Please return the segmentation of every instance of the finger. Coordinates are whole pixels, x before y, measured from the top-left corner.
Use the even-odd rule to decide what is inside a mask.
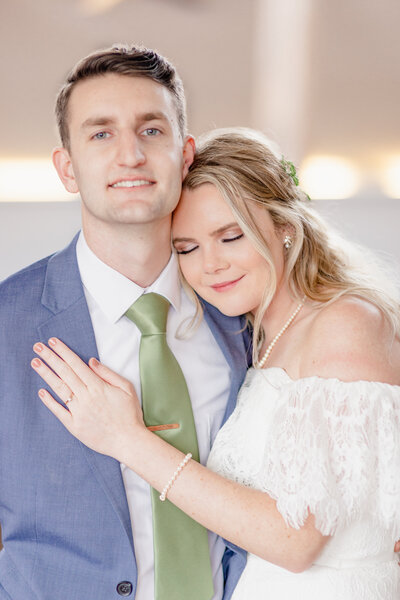
[[[32,367],[57,395],[64,403],[67,403],[70,398],[72,391],[70,387],[64,382],[43,362],[37,358],[36,358],[31,361]]]
[[[133,387],[130,381],[129,381],[101,363],[95,358],[90,358],[89,365],[95,374],[100,377],[106,382],[113,386],[118,387],[127,393],[132,393]]]
[[[86,387],[84,383],[67,363],[59,356],[44,344],[41,343],[37,343],[33,346],[33,350],[39,355],[41,360],[46,362],[47,364],[70,389],[74,393],[78,394],[86,390]]]
[[[396,542],[394,550],[396,552],[400,552],[400,540]]]
[[[39,397],[43,403],[60,421],[69,431],[69,429],[72,423],[72,417],[69,411],[63,407],[52,397],[50,393],[43,389],[40,389],[38,392]]]
[[[92,386],[96,383],[98,383],[98,378],[83,360],[65,344],[57,338],[53,337],[49,339],[49,344],[51,348],[72,370],[86,386]]]

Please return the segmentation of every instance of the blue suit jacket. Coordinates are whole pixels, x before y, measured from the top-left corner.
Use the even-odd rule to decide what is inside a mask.
[[[4,548],[0,554],[0,600],[111,600],[121,598],[116,588],[120,582],[132,582],[133,590],[129,597],[134,598],[137,578],[137,573],[129,512],[119,463],[113,459],[94,452],[74,438],[38,399],[37,392],[44,383],[29,366],[33,356],[32,345],[37,341],[47,341],[50,336],[58,336],[86,361],[97,353],[93,330],[76,261],[76,237],[66,249],[27,268],[4,281],[0,286],[0,516]],[[246,369],[245,337],[237,333],[241,326],[239,320],[226,318],[211,307],[206,306],[205,317],[231,368],[231,388],[225,419],[232,412]],[[225,599],[230,597],[245,563],[245,554],[232,546],[224,557],[226,578]]]

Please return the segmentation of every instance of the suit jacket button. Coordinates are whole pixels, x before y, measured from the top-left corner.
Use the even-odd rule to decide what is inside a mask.
[[[128,596],[132,593],[133,587],[131,582],[127,581],[123,581],[118,584],[116,589],[117,589],[118,594],[122,596]]]

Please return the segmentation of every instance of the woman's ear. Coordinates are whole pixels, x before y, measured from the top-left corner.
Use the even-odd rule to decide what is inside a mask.
[[[185,140],[183,151],[183,162],[182,177],[182,181],[186,176],[188,172],[189,168],[192,163],[194,159],[196,149],[195,145],[195,141],[192,135],[188,135]]]
[[[65,188],[68,192],[75,193],[79,192],[78,186],[75,177],[71,160],[70,155],[67,149],[63,147],[57,147],[53,150],[52,157],[53,163],[58,174]]]

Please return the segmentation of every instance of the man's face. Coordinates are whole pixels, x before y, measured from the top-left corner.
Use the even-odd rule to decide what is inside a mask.
[[[181,189],[181,183],[193,158],[193,139],[182,140],[179,130],[173,96],[166,88],[150,79],[114,74],[106,74],[79,82],[72,92],[69,102],[68,117],[70,140],[70,151],[57,149],[54,154],[55,165],[66,188],[73,193],[79,191],[83,202],[84,220],[100,221],[112,224],[146,224],[170,219],[170,215],[178,202]]]

